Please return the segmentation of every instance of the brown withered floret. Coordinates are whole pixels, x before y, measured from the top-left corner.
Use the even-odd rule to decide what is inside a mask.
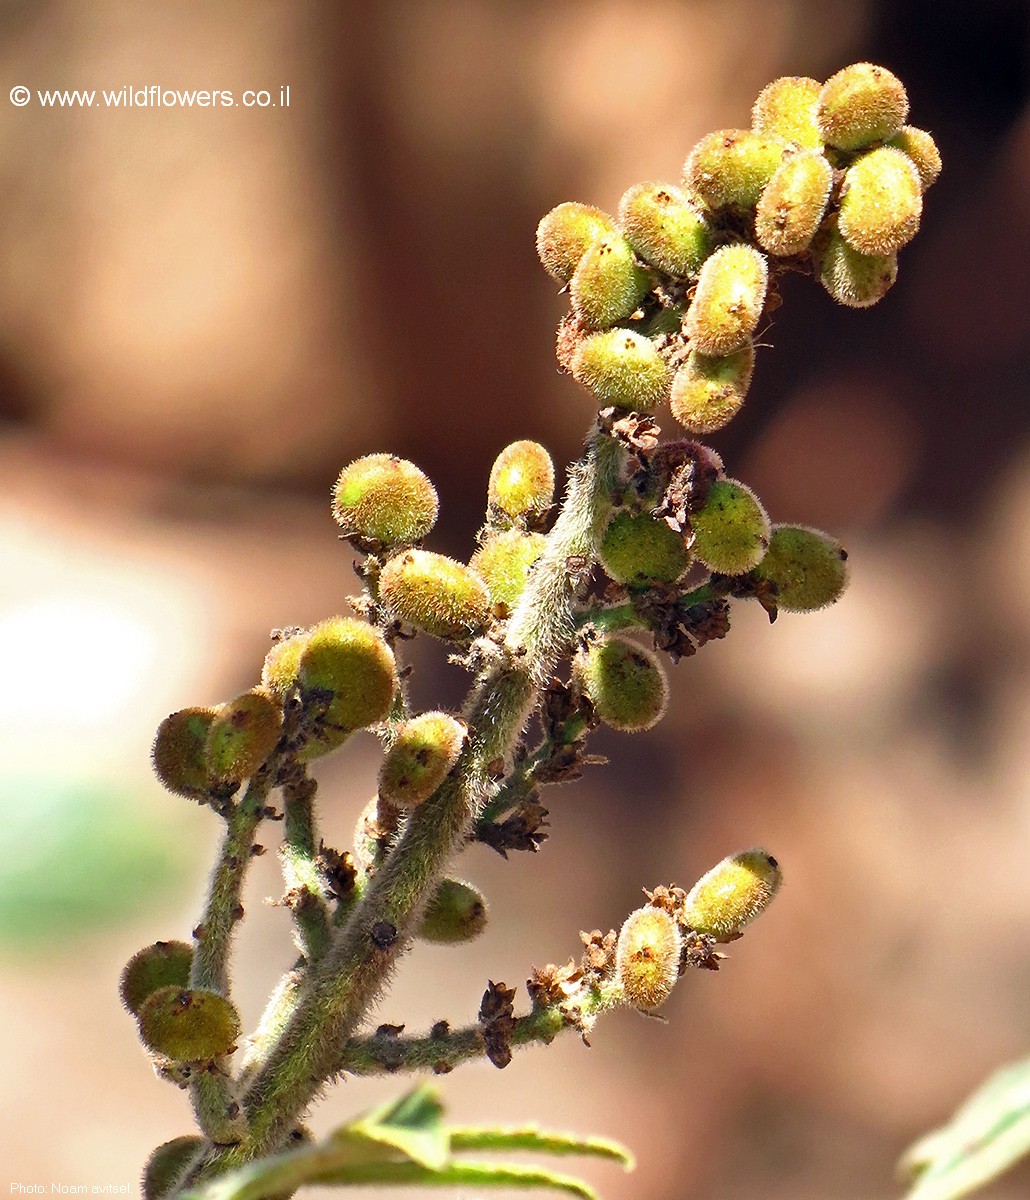
[[[318,853],[315,862],[319,875],[324,881],[330,896],[338,900],[349,896],[353,891],[357,876],[357,866],[353,855],[349,852],[340,852],[320,841]]]
[[[715,939],[711,936],[687,929],[683,929],[683,946],[681,954],[680,969],[681,974],[689,967],[713,970],[717,970],[720,963],[726,956],[717,949]]]
[[[476,824],[474,839],[493,849],[506,859],[508,851],[521,851],[536,852],[547,837],[546,830],[548,811],[534,797],[519,806],[502,822],[483,821]]]
[[[495,1066],[502,1069],[508,1065],[512,1058],[511,1039],[515,1027],[514,1010],[515,989],[508,989],[505,984],[491,981],[484,994],[478,1015],[483,1034],[486,1055]]]
[[[676,886],[668,887],[660,885],[651,891],[645,888],[644,893],[651,905],[663,909],[675,918],[683,911],[686,892],[681,888]]]
[[[561,967],[551,964],[541,968],[534,968],[530,977],[527,981],[527,989],[532,999],[534,1007],[544,1007],[563,1003],[576,991],[585,973],[583,968],[570,959],[566,965]]]
[[[614,968],[617,934],[613,929],[603,934],[599,929],[588,932],[581,931],[580,936],[584,944],[586,952],[581,960],[581,966],[584,972],[590,971],[600,975],[610,972]]]

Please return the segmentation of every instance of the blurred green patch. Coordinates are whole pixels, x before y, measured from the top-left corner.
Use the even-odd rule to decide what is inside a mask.
[[[159,906],[185,877],[186,867],[166,827],[143,816],[135,799],[114,785],[109,788],[95,782],[78,784],[44,778],[0,777],[0,843],[4,849],[0,871],[0,948],[28,952],[139,919],[140,913]]]

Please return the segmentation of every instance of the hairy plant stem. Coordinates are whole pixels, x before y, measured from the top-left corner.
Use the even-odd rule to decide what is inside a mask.
[[[251,1137],[243,1144],[213,1151],[201,1177],[207,1178],[280,1148],[315,1095],[338,1069],[340,1050],[379,997],[441,873],[467,835],[521,737],[539,692],[575,634],[573,562],[593,563],[598,538],[606,520],[623,452],[619,441],[595,429],[581,461],[572,469],[566,500],[521,601],[510,620],[507,639],[473,689],[463,713],[471,732],[456,768],[435,794],[415,810],[401,837],[321,960],[312,966],[300,990],[295,1007],[280,1036],[251,1081],[244,1098]]]
[[[299,767],[298,777],[283,786],[284,818],[284,836],[280,854],[288,902],[293,913],[299,948],[309,963],[318,960],[328,947],[331,937],[330,925],[331,917],[316,863],[315,824],[313,801],[318,785]]]

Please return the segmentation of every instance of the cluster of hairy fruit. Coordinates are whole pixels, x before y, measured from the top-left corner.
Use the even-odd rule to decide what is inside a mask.
[[[539,224],[537,246],[544,268],[570,292],[571,312],[559,329],[558,354],[561,365],[605,404],[646,412],[668,397],[673,415],[691,434],[708,434],[725,425],[740,409],[750,385],[761,318],[775,303],[775,276],[786,271],[813,271],[835,301],[862,308],[881,300],[896,279],[898,252],[919,229],[923,194],[939,175],[940,157],[930,133],[906,124],[909,103],[902,83],[884,67],[861,63],[848,66],[823,83],[807,77],[783,77],[766,86],[754,104],[752,129],[724,129],[704,137],[686,158],[681,185],[649,181],[632,186],[621,198],[616,217],[583,203],[561,203]]]

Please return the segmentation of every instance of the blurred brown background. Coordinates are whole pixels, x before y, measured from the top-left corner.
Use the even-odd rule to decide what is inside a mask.
[[[832,528],[850,548],[854,586],[836,609],[768,624],[758,611],[739,611],[731,636],[673,670],[673,710],[652,734],[596,738],[613,763],[553,796],[552,837],[541,854],[504,863],[480,847],[461,866],[493,900],[493,927],[466,953],[419,948],[406,961],[380,1018],[420,1028],[433,1018],[472,1019],[487,978],[521,983],[531,966],[578,953],[577,929],[616,925],[654,883],[689,883],[728,851],[763,843],[785,864],[785,891],[718,976],[687,977],[666,1009],[668,1026],[621,1013],[598,1026],[591,1051],[571,1039],[518,1055],[506,1072],[469,1066],[442,1082],[456,1120],[530,1120],[621,1137],[640,1154],[636,1175],[586,1165],[606,1199],[845,1200],[898,1195],[892,1164],[909,1140],[944,1117],[989,1070],[1030,1050],[1030,803],[1026,729],[1030,708],[1030,441],[1027,428],[1030,120],[1026,106],[1027,8],[1016,2],[785,0],[607,3],[130,3],[9,0],[0,6],[0,620],[5,665],[0,718],[1,1183],[132,1183],[151,1146],[190,1128],[186,1097],[154,1079],[115,994],[118,968],[140,944],[191,930],[218,834],[214,816],[164,794],[148,773],[150,737],[170,709],[218,700],[254,682],[271,629],[343,610],[355,581],[328,514],[328,486],[345,461],[382,448],[412,457],[438,482],[444,513],[431,547],[468,557],[493,456],[514,437],[537,437],[563,462],[575,457],[591,405],[553,366],[553,326],[565,306],[536,262],[532,238],[539,215],[565,198],[612,208],[633,181],[676,177],[690,146],[708,130],[747,123],[754,94],[777,74],[827,76],[852,60],[882,61],[908,84],[913,122],[935,133],[946,165],[891,296],[867,313],[839,310],[810,279],[789,280],[742,417],[713,442],[777,518]],[[15,108],[6,97],[15,83],[35,88],[292,88],[289,109]],[[291,948],[272,854],[248,890],[249,920],[237,954],[243,1014],[251,1023]],[[375,778],[377,747],[369,737],[322,768],[327,834],[343,845]],[[463,676],[431,648],[415,651],[419,702],[458,704]],[[404,1084],[341,1083],[312,1120],[323,1131]],[[1026,1170],[984,1194],[1014,1200],[1030,1187]]]

